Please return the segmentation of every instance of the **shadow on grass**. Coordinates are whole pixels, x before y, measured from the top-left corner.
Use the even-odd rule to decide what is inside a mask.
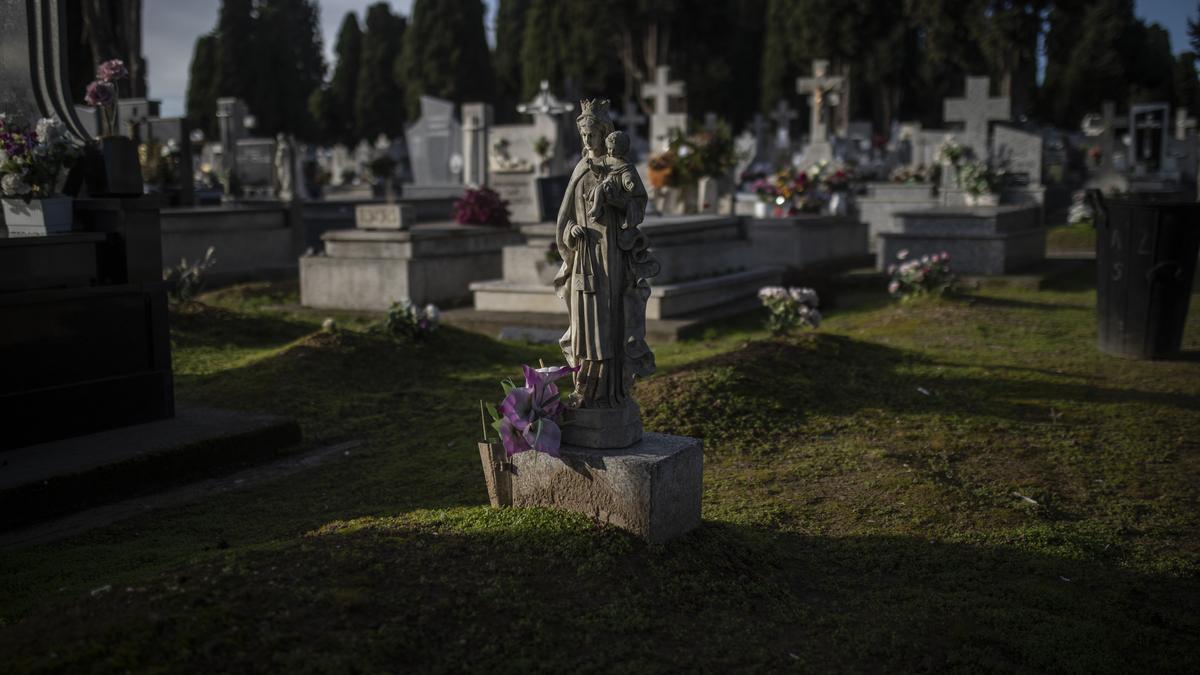
[[[956,298],[970,306],[976,306],[1018,309],[1030,309],[1048,311],[1055,311],[1070,310],[1090,312],[1094,311],[1094,306],[1047,302],[1036,302],[991,296],[975,295],[971,294],[956,296]]]
[[[907,537],[813,537],[713,521],[664,547],[649,547],[621,532],[544,510],[472,508],[336,524],[283,548],[235,553],[181,567],[148,582],[46,607],[0,633],[9,672],[143,669],[175,665],[204,672],[453,670],[515,672],[757,670],[863,671],[1194,672],[1200,623],[1194,611],[1198,581],[1121,571],[1093,550],[1055,555],[1018,547],[942,543]]]
[[[231,346],[247,348],[263,348],[285,344],[312,332],[312,325],[266,314],[253,314],[236,312],[200,303],[194,303],[173,309],[170,315],[171,332],[174,343],[180,347],[214,347]]]

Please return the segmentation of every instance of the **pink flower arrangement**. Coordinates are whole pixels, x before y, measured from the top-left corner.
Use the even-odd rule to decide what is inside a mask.
[[[491,427],[498,432],[508,457],[531,450],[544,453],[554,457],[560,457],[561,435],[560,420],[565,407],[560,398],[556,380],[579,370],[568,366],[533,368],[525,364],[523,368],[525,377],[525,387],[518,387],[510,381],[503,382],[506,396],[497,408],[488,408],[493,420]]]
[[[85,102],[89,105],[101,109],[103,122],[102,135],[112,135],[116,133],[116,105],[118,97],[116,82],[129,76],[128,70],[121,59],[112,59],[99,65],[96,71],[96,79],[86,87]]]
[[[507,227],[511,225],[508,206],[495,191],[485,187],[475,189],[467,189],[462,197],[454,203],[452,214],[456,221],[461,224],[474,224]]]
[[[888,285],[889,294],[904,299],[921,295],[942,295],[952,286],[955,278],[949,264],[950,256],[946,251],[909,259],[910,252],[905,248],[897,252],[897,263],[889,265],[887,271],[891,278]]]

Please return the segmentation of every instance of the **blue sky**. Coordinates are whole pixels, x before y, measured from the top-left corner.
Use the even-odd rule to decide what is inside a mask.
[[[182,115],[192,48],[197,37],[210,31],[216,23],[219,0],[151,0],[144,3],[144,51],[149,63],[149,88],[151,97],[162,100],[162,114],[169,116]],[[1174,52],[1187,50],[1187,18],[1196,11],[1196,3],[1191,0],[1136,0],[1136,12],[1142,19],[1163,25],[1170,33]],[[361,20],[364,8],[373,0],[320,0],[322,29],[324,34],[327,59],[332,59],[332,48],[341,19],[347,11],[355,11]],[[413,0],[388,0],[394,11],[404,15],[409,13]],[[489,25],[492,19],[495,0],[486,0],[489,10]]]

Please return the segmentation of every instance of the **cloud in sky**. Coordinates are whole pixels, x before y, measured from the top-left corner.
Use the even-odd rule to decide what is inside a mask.
[[[143,4],[143,47],[148,63],[150,96],[162,100],[162,115],[167,116],[182,116],[184,112],[188,73],[195,40],[215,27],[221,0],[153,0]],[[374,0],[320,0],[321,24],[327,61],[332,62],[332,51],[338,28],[346,12],[355,11],[361,23],[366,8]],[[390,0],[393,11],[406,16],[410,14],[412,0]]]

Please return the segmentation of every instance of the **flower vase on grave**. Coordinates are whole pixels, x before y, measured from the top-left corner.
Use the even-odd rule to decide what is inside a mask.
[[[843,216],[847,214],[849,201],[846,193],[842,191],[834,191],[831,196],[828,207],[830,215]]]
[[[54,197],[36,198],[27,201],[20,199],[3,199],[4,226],[0,231],[6,231],[8,238],[42,236],[70,232],[73,224],[73,199],[65,196]]]
[[[101,133],[95,144],[88,144],[82,165],[89,194],[93,196],[141,196],[145,187],[138,155],[137,126],[133,121],[129,125],[129,136],[119,135],[117,95],[117,81],[126,78],[129,74],[122,61],[115,59],[100,64],[97,68],[97,79],[87,87],[85,102],[101,112]]]

